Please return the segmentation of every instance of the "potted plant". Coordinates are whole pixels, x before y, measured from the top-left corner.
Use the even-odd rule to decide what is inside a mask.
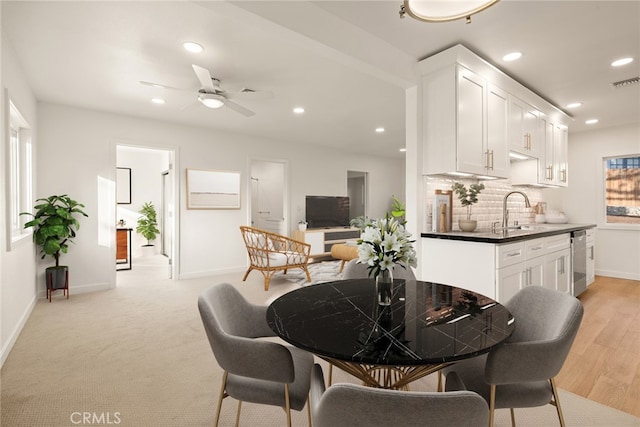
[[[471,219],[471,209],[472,205],[478,202],[478,194],[485,188],[483,184],[471,184],[468,189],[461,182],[455,182],[452,187],[462,205],[467,208],[467,212],[466,219],[459,219],[458,224],[461,231],[474,231],[477,226],[477,221]]]
[[[145,202],[138,212],[143,215],[137,219],[137,223],[136,232],[142,235],[147,241],[146,247],[153,246],[150,242],[155,239],[160,232],[157,226],[157,214],[154,206],[152,202]]]
[[[40,247],[43,259],[48,255],[55,259],[55,267],[48,267],[45,272],[47,283],[47,293],[50,298],[50,291],[67,288],[68,266],[59,266],[59,260],[61,253],[67,253],[69,244],[73,242],[80,225],[76,215],[88,216],[81,208],[86,207],[72,199],[68,195],[64,194],[37,199],[36,202],[41,202],[34,207],[36,213],[24,212],[20,215],[31,215],[33,219],[24,224],[25,228],[33,227],[33,241]]]

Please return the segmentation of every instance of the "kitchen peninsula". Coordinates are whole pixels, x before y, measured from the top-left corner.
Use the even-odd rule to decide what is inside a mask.
[[[422,280],[438,283],[446,283],[471,290],[502,302],[508,301],[517,291],[526,286],[543,286],[573,294],[574,275],[586,275],[587,286],[593,281],[594,272],[594,251],[593,247],[595,224],[537,224],[497,231],[479,230],[475,232],[465,232],[455,231],[443,233],[430,232],[421,234],[422,240]],[[587,231],[586,264],[586,271],[574,264],[572,253],[572,233]]]

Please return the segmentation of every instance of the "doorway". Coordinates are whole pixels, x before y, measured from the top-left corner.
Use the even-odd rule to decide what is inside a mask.
[[[288,235],[288,200],[287,163],[284,161],[252,160],[250,166],[250,182],[251,226],[283,235]]]
[[[349,199],[350,207],[349,207],[351,219],[359,217],[367,217],[367,190],[368,172],[351,171],[347,171],[347,192]]]
[[[136,282],[176,278],[173,261],[176,251],[174,242],[176,217],[175,206],[176,177],[173,168],[175,151],[155,148],[125,145],[116,145],[116,167],[130,170],[130,196],[126,203],[117,203],[116,213],[119,226],[130,229],[130,244],[131,270],[118,270],[116,277],[116,286]],[[154,206],[157,216],[157,227],[160,231],[159,235],[153,240],[149,242],[136,232],[137,221],[140,216],[139,209],[146,203],[150,203]]]

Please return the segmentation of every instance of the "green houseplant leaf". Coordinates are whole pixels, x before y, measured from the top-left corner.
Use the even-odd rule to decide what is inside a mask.
[[[24,228],[33,228],[33,241],[41,248],[42,260],[48,255],[53,257],[58,268],[60,253],[68,253],[68,245],[72,243],[80,226],[77,216],[80,215],[87,217],[89,216],[82,210],[85,206],[72,199],[68,195],[64,194],[37,199],[36,202],[43,202],[37,204],[34,208],[35,214],[28,212],[22,212],[21,215],[31,215],[33,219],[24,224]]]
[[[150,241],[155,239],[160,232],[157,226],[157,214],[154,206],[152,202],[145,202],[139,211],[142,216],[138,218],[137,223],[136,232],[142,235],[147,241],[147,246],[151,246]]]

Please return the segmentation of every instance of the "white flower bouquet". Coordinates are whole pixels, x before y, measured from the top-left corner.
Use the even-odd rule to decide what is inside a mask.
[[[396,219],[391,217],[387,214],[385,218],[379,219],[368,224],[364,229],[358,242],[358,263],[368,264],[369,276],[377,277],[383,270],[391,270],[398,264],[404,268],[408,266],[414,267],[417,265],[416,254],[412,244],[416,241],[411,239],[411,234],[407,232],[403,224]]]

